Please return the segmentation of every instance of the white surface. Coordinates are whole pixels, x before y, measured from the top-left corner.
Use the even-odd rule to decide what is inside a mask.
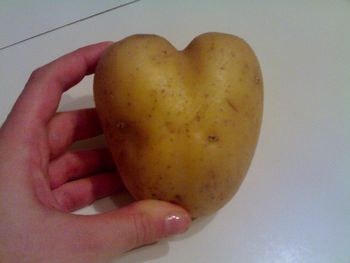
[[[248,263],[350,263],[350,120],[350,1],[239,1],[220,1],[218,5],[209,0],[199,1],[144,0],[135,4],[52,33],[0,52],[0,120],[3,121],[32,70],[56,57],[83,45],[104,40],[118,40],[132,33],[156,33],[165,36],[179,48],[183,48],[195,35],[208,31],[221,31],[238,35],[247,40],[255,50],[263,70],[265,89],[265,105],[262,131],[256,154],[246,179],[239,191],[231,202],[214,216],[194,222],[192,228],[187,234],[130,252],[115,262],[130,263],[153,262],[159,263],[172,262],[191,263],[195,262]],[[68,109],[92,105],[91,78],[88,78],[64,96],[61,109]],[[81,213],[91,213],[101,208],[105,209],[112,206],[111,200],[102,200],[97,205],[84,209]],[[5,25],[0,25],[1,32]]]
[[[59,1],[33,0],[2,0],[0,3],[0,25],[2,25],[0,33],[0,48],[44,32],[86,17],[116,6],[131,2],[131,0],[81,0]]]

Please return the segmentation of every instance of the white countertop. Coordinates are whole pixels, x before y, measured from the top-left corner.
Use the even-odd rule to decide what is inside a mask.
[[[234,34],[244,38],[254,49],[258,57],[263,71],[265,90],[265,101],[263,125],[258,148],[246,178],[240,189],[230,203],[213,216],[196,221],[188,233],[128,253],[115,262],[139,263],[143,262],[220,263],[350,263],[350,26],[350,1],[228,1],[200,1],[142,0],[134,3],[40,36],[0,51],[0,121],[3,122],[24,85],[31,71],[57,57],[81,46],[105,40],[118,40],[133,33],[153,33],[165,36],[180,50],[196,35],[209,31],[219,31]],[[0,47],[119,5],[129,1],[65,1],[55,4],[43,4],[48,1],[22,0],[0,2]],[[92,106],[92,77],[88,77],[62,97],[61,110]],[[115,206],[109,198],[78,212],[91,213]]]

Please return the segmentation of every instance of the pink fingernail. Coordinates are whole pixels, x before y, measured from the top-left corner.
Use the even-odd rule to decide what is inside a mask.
[[[189,217],[186,213],[182,212],[176,212],[166,217],[165,222],[165,234],[168,235],[172,235],[179,234],[185,232],[188,228],[189,226],[191,221]]]

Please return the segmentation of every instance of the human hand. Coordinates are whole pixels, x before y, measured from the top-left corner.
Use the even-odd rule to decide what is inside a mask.
[[[0,131],[0,262],[70,262],[105,262],[133,248],[156,241],[169,235],[183,232],[189,227],[190,217],[185,210],[175,205],[165,202],[148,200],[135,202],[128,206],[98,215],[74,215],[67,212],[92,203],[97,199],[112,194],[122,187],[122,182],[113,169],[113,162],[107,150],[99,149],[74,152],[68,152],[67,149],[74,141],[98,135],[102,131],[94,108],[62,113],[56,113],[62,93],[76,84],[87,74],[93,73],[97,62],[101,54],[110,43],[104,42],[79,49],[52,62],[34,71]]]

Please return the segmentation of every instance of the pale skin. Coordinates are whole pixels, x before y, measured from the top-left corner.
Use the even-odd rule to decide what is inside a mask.
[[[62,94],[81,80],[85,75],[93,73],[100,55],[111,43],[104,42],[76,50],[34,71],[0,131],[0,262],[63,262],[106,262],[133,248],[152,243],[167,236],[184,232],[188,229],[191,220],[187,212],[183,209],[167,202],[147,200],[135,202],[125,207],[97,215],[84,216],[68,213],[90,204],[97,199],[116,193],[123,185],[115,170],[108,149],[96,149],[69,153],[68,149],[75,141],[95,136],[102,132],[95,109],[89,109],[60,113],[56,113]]]

